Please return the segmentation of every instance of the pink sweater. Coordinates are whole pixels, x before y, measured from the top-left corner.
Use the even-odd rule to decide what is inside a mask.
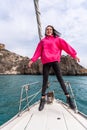
[[[77,53],[76,52],[65,40],[59,37],[47,36],[44,38],[39,42],[35,52],[32,58],[31,59],[34,63],[40,56],[41,58],[41,60],[43,64],[56,61],[60,62],[60,59],[62,50],[63,50],[70,55],[71,55],[71,57],[75,58]]]

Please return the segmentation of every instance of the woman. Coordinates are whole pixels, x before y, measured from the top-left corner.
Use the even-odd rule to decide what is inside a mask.
[[[76,55],[77,53],[76,52],[64,39],[60,38],[60,33],[54,29],[54,27],[50,25],[48,25],[45,30],[45,36],[39,43],[33,56],[29,62],[28,66],[31,67],[32,63],[36,61],[40,56],[41,58],[41,59],[43,66],[43,79],[42,92],[42,96],[40,102],[39,108],[40,112],[44,107],[45,103],[45,94],[48,83],[48,77],[50,68],[52,67],[61,86],[67,98],[67,102],[68,102],[71,108],[74,108],[74,106],[72,102],[68,92],[67,91],[66,87],[64,83],[64,81],[62,77],[62,75],[60,71],[59,62],[60,62],[61,54],[62,50],[63,50],[68,54],[79,62],[80,60]]]

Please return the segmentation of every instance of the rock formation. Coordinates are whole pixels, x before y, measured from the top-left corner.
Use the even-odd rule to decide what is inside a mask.
[[[5,49],[5,44],[0,43],[0,50]]]
[[[17,54],[9,51],[5,49],[1,49],[0,52],[0,74],[42,74],[42,64],[40,60],[36,60],[38,61],[32,65],[32,68],[28,68],[29,57],[28,59],[28,57],[24,57]],[[63,75],[87,75],[87,69],[86,69],[80,65],[73,59],[69,56],[63,56],[62,55],[60,64],[61,70]],[[54,74],[53,70],[51,68],[50,74]]]

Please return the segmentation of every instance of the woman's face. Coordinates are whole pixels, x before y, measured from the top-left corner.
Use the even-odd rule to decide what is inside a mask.
[[[46,35],[51,36],[49,35],[53,35],[53,31],[52,27],[48,26],[46,29]]]

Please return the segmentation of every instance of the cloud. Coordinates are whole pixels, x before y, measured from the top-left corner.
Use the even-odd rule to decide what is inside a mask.
[[[0,0],[0,42],[4,43],[6,44],[6,48],[17,53],[22,55],[31,57],[33,54],[38,42],[39,42],[38,34],[37,25],[33,0],[31,1],[27,0],[23,1],[25,0],[6,0],[2,1]],[[76,49],[78,53],[78,56],[81,57],[81,64],[87,67],[86,59],[87,51],[87,40],[86,36],[87,30],[87,1],[85,0],[72,0],[74,1],[66,0],[68,1],[62,0],[54,0],[56,1],[50,0],[39,0],[39,3],[41,14],[42,32],[44,36],[44,30],[46,25],[51,24],[60,32],[62,33],[62,37]]]

